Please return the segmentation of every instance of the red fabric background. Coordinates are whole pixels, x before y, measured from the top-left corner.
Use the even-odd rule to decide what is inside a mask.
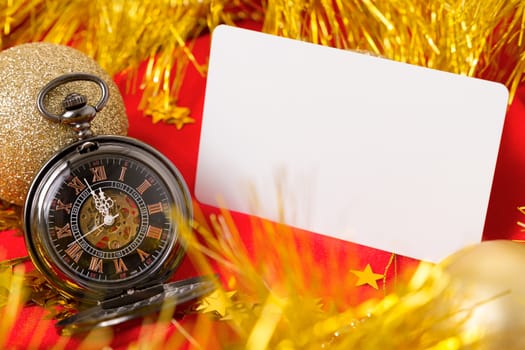
[[[525,233],[516,223],[521,220],[525,223],[525,215],[518,211],[517,207],[525,204],[525,138],[521,135],[525,130],[525,86],[521,86],[507,114],[501,146],[485,228],[484,239],[506,239],[525,240]],[[124,97],[129,118],[129,135],[145,142],[160,150],[178,167],[192,192],[194,188],[203,103],[205,90],[205,79],[191,66],[185,78],[178,105],[190,107],[195,123],[187,125],[180,131],[173,126],[162,123],[153,124],[150,118],[143,115],[138,109],[140,91],[132,92],[126,91],[126,83],[124,75],[115,77]],[[327,273],[328,278],[340,279],[339,273],[345,275],[346,280],[355,284],[357,277],[349,273],[350,270],[362,270],[369,263],[375,273],[384,274],[393,254],[305,232],[295,232],[307,242],[304,247],[313,249],[313,255],[319,266],[327,266],[327,262],[334,257],[340,257],[341,264],[336,267],[331,266]],[[24,349],[33,346],[37,348],[75,348],[81,344],[87,346],[83,335],[69,339],[59,337],[51,321],[45,319],[45,312],[40,307],[32,306],[23,309],[11,333],[7,346],[11,348]],[[1,232],[0,255],[10,258],[27,255],[22,236],[13,231]],[[125,348],[139,337],[140,323],[135,323],[120,325],[114,329],[112,348]],[[234,218],[249,250],[272,249],[267,247],[254,246],[251,239],[249,219],[243,215],[234,213]],[[393,283],[397,275],[414,267],[416,262],[407,258],[395,256],[395,268],[388,269],[386,276],[387,283]],[[199,62],[206,62],[209,52],[210,36],[206,35],[198,39],[194,48],[194,54]],[[365,285],[360,287],[357,300],[372,297],[381,297],[385,291]],[[196,272],[187,258],[173,277],[177,279],[193,276]],[[205,215],[217,211],[213,208],[203,207]],[[173,326],[168,326],[166,333],[170,334],[176,331]],[[208,345],[203,348],[215,347],[213,341],[207,338]],[[190,318],[182,322],[188,324],[194,321]],[[355,257],[348,260],[349,254]],[[93,342],[93,347],[98,348],[97,344]],[[468,142],[467,134],[464,142]]]

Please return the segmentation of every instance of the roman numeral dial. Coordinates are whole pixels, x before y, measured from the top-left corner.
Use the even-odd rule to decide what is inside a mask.
[[[175,226],[170,215],[174,207],[174,201],[166,185],[154,169],[144,165],[141,161],[123,156],[94,157],[71,167],[70,173],[56,193],[51,210],[53,214],[53,247],[62,260],[62,264],[82,278],[92,281],[125,281],[139,274],[144,274],[169,251],[175,238],[173,232]]]
[[[107,177],[104,165],[101,165],[90,168],[90,171],[93,173],[92,182],[95,182],[105,180],[107,179]]]
[[[104,135],[90,137],[65,147],[48,160],[37,174],[29,190],[24,213],[24,237],[33,263],[48,279],[50,284],[70,296],[92,303],[137,288],[165,282],[181,262],[184,252],[179,236],[184,222],[179,218],[191,218],[191,198],[184,182],[177,169],[160,153],[139,141],[125,137]]]

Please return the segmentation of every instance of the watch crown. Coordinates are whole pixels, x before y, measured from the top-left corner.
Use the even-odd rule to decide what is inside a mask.
[[[63,101],[62,103],[63,107],[67,110],[73,110],[78,109],[86,105],[87,104],[87,100],[86,96],[76,93],[72,93],[68,95],[67,95]]]

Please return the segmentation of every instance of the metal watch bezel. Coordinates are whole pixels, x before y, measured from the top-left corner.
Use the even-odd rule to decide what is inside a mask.
[[[112,296],[118,295],[130,289],[143,287],[164,282],[171,276],[180,263],[184,255],[184,245],[181,239],[179,229],[181,224],[190,224],[193,215],[191,197],[187,186],[182,176],[176,167],[162,154],[150,146],[138,140],[122,136],[97,136],[69,145],[50,158],[35,177],[29,189],[24,206],[23,220],[24,234],[29,255],[35,266],[55,288],[67,296],[79,298],[88,303],[94,303]],[[46,203],[46,197],[58,176],[68,164],[80,161],[84,158],[93,156],[99,154],[108,154],[123,155],[145,164],[155,170],[160,179],[165,182],[166,186],[170,193],[179,212],[177,222],[174,226],[174,239],[165,253],[155,264],[151,269],[124,282],[97,283],[75,275],[63,267],[53,251],[49,246],[49,240],[42,235],[48,234],[47,223],[47,214],[50,203]]]

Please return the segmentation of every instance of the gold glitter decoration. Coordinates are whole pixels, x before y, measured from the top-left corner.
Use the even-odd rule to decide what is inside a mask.
[[[71,298],[67,298],[61,295],[57,290],[49,284],[44,276],[38,270],[34,270],[29,272],[25,272],[21,275],[23,278],[21,287],[25,296],[19,303],[30,303],[38,305],[45,308],[49,313],[49,317],[60,320],[69,316],[76,312],[80,306],[79,302]],[[0,309],[7,304],[9,297],[14,291],[13,287],[11,283],[14,272],[24,267],[23,263],[30,261],[29,256],[5,260],[0,262]]]
[[[74,46],[93,58],[111,74],[124,73],[130,78],[130,85],[139,86],[143,93],[139,108],[158,120],[167,121],[181,127],[192,120],[176,105],[186,70],[190,64],[203,76],[206,72],[206,62],[198,62],[192,52],[194,39],[223,23],[232,25],[245,19],[263,22],[263,31],[274,34],[324,45],[370,53],[400,61],[451,72],[502,82],[510,89],[511,100],[525,73],[525,19],[525,2],[518,0],[489,0],[481,3],[477,0],[400,0],[378,1],[366,0],[304,1],[274,0],[268,1],[246,0],[192,0],[184,1],[162,0],[70,0],[19,0],[0,3],[0,48],[31,41],[46,41]],[[136,76],[137,69],[142,62],[147,63],[143,77]]]
[[[76,313],[81,305],[79,301],[72,298],[69,298],[59,293],[57,289],[50,285],[45,277],[38,270],[34,270],[26,273],[24,277],[24,286],[29,290],[28,301],[32,303],[40,306],[46,309],[49,313],[48,317],[59,320],[66,318]]]
[[[394,0],[384,1],[364,0],[304,1],[196,0],[181,1],[165,0],[11,0],[0,3],[0,46],[4,48],[31,41],[47,41],[74,46],[94,58],[112,74],[121,73],[130,77],[130,86],[139,86],[143,93],[140,107],[158,121],[169,121],[180,127],[192,121],[187,108],[176,105],[186,69],[192,64],[202,76],[206,73],[205,62],[198,62],[191,52],[194,39],[221,23],[234,24],[236,20],[250,19],[262,21],[265,32],[320,44],[369,53],[400,61],[470,76],[502,82],[510,89],[511,98],[524,79],[525,65],[525,3],[521,0]],[[353,307],[348,302],[356,292],[355,285],[342,276],[325,276],[333,270],[317,264],[313,255],[306,249],[299,251],[286,228],[266,222],[254,222],[253,247],[266,247],[264,256],[256,251],[254,257],[247,253],[230,215],[224,211],[206,221],[201,215],[195,225],[199,240],[187,233],[188,253],[202,274],[213,273],[218,265],[227,286],[222,292],[225,297],[234,289],[235,297],[201,303],[203,310],[210,306],[221,311],[221,322],[210,321],[209,315],[198,315],[194,325],[172,322],[178,330],[161,339],[169,349],[186,341],[196,348],[205,348],[214,338],[222,341],[221,347],[257,349],[430,349],[434,350],[512,348],[512,344],[497,343],[508,341],[521,341],[523,332],[508,327],[523,320],[520,312],[524,295],[514,305],[501,302],[509,293],[488,293],[479,304],[459,299],[452,287],[451,279],[481,284],[465,291],[486,292],[487,278],[504,278],[513,288],[522,284],[517,276],[524,252],[509,254],[523,248],[502,247],[503,251],[486,254],[483,259],[473,259],[461,251],[456,263],[467,256],[466,266],[476,270],[475,274],[459,269],[462,265],[432,266],[423,263],[407,286],[398,280],[399,291],[387,295],[380,301],[369,301]],[[59,297],[52,294],[37,276],[26,280],[34,289],[44,288],[34,301],[42,305],[61,304]],[[9,288],[8,311],[19,310],[20,282],[9,284],[7,279],[16,280],[7,272],[0,277]],[[13,312],[1,312],[0,346],[14,320]],[[482,327],[494,315],[500,317],[496,329],[500,337],[487,339]],[[151,334],[168,334],[168,332],[154,332],[146,325],[140,329],[141,338],[135,347],[152,345]],[[515,261],[504,269],[491,269],[492,265],[501,262],[501,256]],[[488,312],[471,318],[482,305],[491,305]],[[337,267],[341,258],[328,256],[327,265]],[[141,62],[147,63],[144,76],[139,78],[136,73]],[[465,324],[481,325],[481,330],[465,331]],[[17,161],[24,150],[24,138],[14,138],[21,146]],[[488,264],[490,268],[481,268],[480,262]],[[211,230],[205,223],[211,221]]]
[[[36,97],[41,88],[51,80],[65,73],[76,72],[84,72],[94,74],[102,78],[109,86],[110,97],[106,106],[92,122],[92,129],[95,134],[107,134],[124,135],[127,131],[127,118],[123,101],[119,91],[109,75],[93,60],[79,51],[69,47],[46,43],[31,43],[17,46],[0,52],[0,75],[2,79],[0,86],[0,179],[0,199],[19,205],[23,203],[31,181],[45,161],[58,150],[76,140],[75,132],[71,128],[48,120],[39,113],[36,106]],[[71,82],[50,92],[47,107],[52,113],[60,113],[62,100],[69,92],[77,92],[87,96],[89,103],[96,104],[100,96],[100,90],[96,84],[89,82]]]
[[[195,310],[204,313],[211,313],[222,319],[226,316],[228,310],[232,307],[233,303],[232,299],[235,295],[236,291],[225,292],[220,289],[215,291],[211,294],[203,298],[199,303]]]
[[[379,288],[377,282],[377,280],[385,278],[383,274],[380,274],[374,273],[370,265],[371,264],[367,264],[363,270],[351,270],[352,273],[358,277],[358,279],[355,286],[368,285],[377,290]]]
[[[186,70],[191,63],[201,75],[206,73],[206,62],[198,62],[191,52],[194,39],[221,23],[233,24],[237,20],[250,18],[256,20],[262,19],[262,9],[258,1],[250,0],[112,0],[72,0],[68,1],[56,0],[3,1],[0,5],[0,26],[4,27],[0,35],[0,45],[6,47],[30,41],[44,41],[72,45],[96,60],[102,67],[112,75],[123,72],[142,90],[142,98],[139,108],[147,113],[154,111],[153,117],[157,120],[164,120],[179,127],[191,121],[187,115],[182,114],[177,110],[173,111]],[[147,62],[143,78],[136,75],[137,69],[142,62]]]
[[[181,323],[171,320],[178,332],[169,332],[167,326],[174,313],[173,308],[164,308],[158,316],[146,317],[139,330],[138,347],[179,348],[185,343],[201,349],[225,348],[258,350],[271,349],[372,349],[461,350],[523,349],[524,317],[520,307],[525,297],[525,283],[518,278],[525,255],[525,246],[511,241],[489,241],[461,250],[437,265],[422,263],[409,281],[398,281],[398,288],[380,300],[371,300],[355,305],[348,298],[356,293],[355,283],[340,276],[330,276],[326,264],[316,264],[312,249],[298,248],[296,239],[289,236],[289,228],[262,220],[253,219],[253,242],[256,247],[273,247],[250,257],[242,243],[231,216],[226,210],[203,221],[203,214],[196,208],[195,232],[181,232],[186,241],[189,255],[199,272],[206,274],[213,270],[221,270],[226,288],[221,288],[204,299],[191,310],[183,310],[183,315],[196,310],[193,321]],[[50,311],[50,316],[59,320],[83,306],[58,295],[38,272],[24,274],[22,263],[26,257],[2,262],[0,269],[0,310],[3,314],[0,342],[9,335],[9,327],[16,321],[16,314],[26,302],[36,303]],[[105,339],[109,345],[115,335]],[[337,257],[328,255],[327,260]]]
[[[190,112],[189,108],[181,107],[178,106],[173,102],[171,97],[165,94],[162,94],[149,99],[148,102],[148,106],[145,110],[146,114],[152,117],[152,122],[155,123],[162,121],[175,125],[179,131],[185,125],[196,121],[190,117]]]
[[[283,36],[329,46],[366,52],[398,61],[455,73],[504,83],[510,90],[510,101],[520,83],[525,80],[525,2],[521,0],[492,0],[480,2],[479,0],[434,0],[428,1],[400,0],[378,1],[367,0],[303,1],[274,0],[267,2],[263,31]]]
[[[0,200],[0,231],[11,229],[21,229],[22,224],[21,221],[21,208],[17,206],[8,203],[4,201]]]
[[[463,350],[523,349],[524,341],[525,318],[521,312],[525,293],[525,283],[518,277],[525,255],[525,246],[511,241],[488,241],[459,251],[438,264],[420,263],[415,273],[409,280],[397,281],[397,289],[380,300],[369,300],[356,305],[348,301],[356,292],[355,283],[339,275],[325,276],[333,273],[327,266],[332,256],[327,256],[328,262],[315,264],[312,256],[313,250],[298,248],[296,240],[289,237],[289,228],[253,218],[253,246],[264,247],[264,253],[249,258],[239,238],[237,230],[229,213],[224,210],[206,220],[197,208],[194,227],[197,233],[184,232],[190,256],[203,273],[218,265],[228,288],[224,288],[203,299],[197,309],[220,320],[199,339],[222,338],[221,348],[264,349],[368,349]],[[196,327],[191,337],[195,339],[200,330]]]
[[[0,309],[0,348],[4,348],[8,337],[27,298],[27,291],[24,285],[24,277],[25,269],[23,265],[18,265],[13,268],[4,268],[0,269],[0,288],[2,296],[0,298],[2,306]]]

